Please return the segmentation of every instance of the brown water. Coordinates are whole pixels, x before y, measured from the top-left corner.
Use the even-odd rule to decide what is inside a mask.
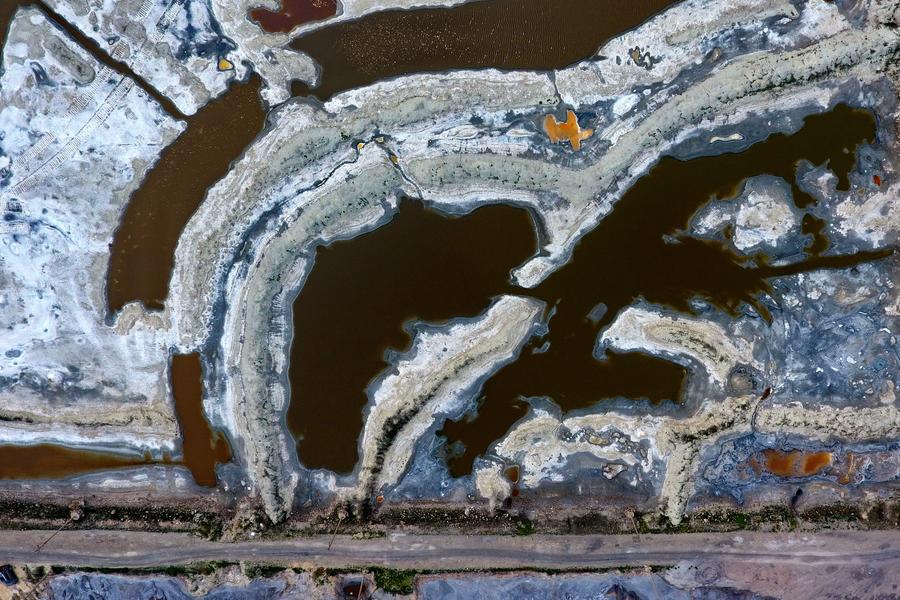
[[[324,80],[314,93],[320,97],[402,73],[480,66],[513,69],[549,69],[563,66],[592,55],[604,40],[634,26],[676,0],[544,0],[486,0],[451,8],[380,12],[355,21],[332,25],[294,41],[295,46],[312,54],[324,68]],[[253,75],[249,84],[235,83],[225,95],[186,119],[188,127],[161,155],[127,205],[112,243],[106,289],[108,310],[114,314],[130,301],[138,301],[153,310],[162,310],[167,294],[179,233],[202,202],[208,188],[225,175],[230,165],[263,128],[265,115],[259,100],[260,79]],[[280,11],[252,11],[262,26],[277,30],[312,14],[327,14],[330,0],[284,0]]]
[[[317,250],[314,267],[293,305],[293,340],[290,371],[291,395],[288,423],[297,440],[298,451],[304,465],[349,472],[357,461],[357,439],[363,425],[362,410],[367,401],[365,390],[369,382],[389,364],[384,359],[385,348],[407,348],[410,339],[401,324],[413,318],[436,322],[462,315],[475,315],[487,308],[491,297],[512,290],[507,281],[510,270],[536,252],[535,227],[527,211],[500,205],[483,207],[464,217],[448,218],[407,199],[389,225],[349,241],[337,242]]]
[[[0,51],[5,45],[6,39],[12,19],[19,7],[31,3],[24,0],[3,0],[0,4]]]
[[[125,64],[114,60],[94,41],[67,22],[44,3],[27,0],[3,0],[0,4],[0,49],[4,44],[10,21],[20,6],[35,5],[98,60],[121,75],[130,77],[171,115],[187,122],[187,129],[166,149],[148,173],[140,188],[132,194],[113,239],[107,281],[107,307],[112,314],[129,302],[139,301],[149,308],[161,310],[167,294],[176,245],[181,232],[204,198],[208,188],[226,174],[230,165],[263,128],[266,115],[259,98],[261,80],[254,74],[247,83],[234,82],[226,94],[202,108],[194,116],[184,116],[168,98],[159,93]]]
[[[768,278],[816,268],[845,266],[883,254],[810,258],[787,267],[769,267],[762,255],[751,259],[735,254],[722,244],[693,239],[684,234],[693,213],[713,198],[733,198],[747,178],[768,172],[781,175],[794,184],[796,166],[802,158],[817,164],[852,151],[860,141],[874,138],[874,119],[869,113],[840,106],[829,113],[808,118],[802,130],[792,135],[776,134],[740,153],[698,158],[688,161],[665,158],[619,200],[613,212],[579,243],[570,262],[534,290],[517,289],[508,283],[509,270],[534,252],[532,222],[522,210],[503,206],[484,207],[465,217],[445,217],[406,201],[393,221],[376,231],[318,250],[315,266],[293,306],[294,332],[290,373],[292,398],[287,422],[297,437],[299,458],[304,465],[347,472],[355,465],[367,384],[387,365],[382,357],[386,348],[406,349],[410,341],[400,324],[413,317],[429,322],[477,314],[487,307],[492,296],[509,292],[536,296],[555,309],[547,335],[528,344],[518,360],[503,368],[484,385],[477,418],[447,423],[441,433],[449,440],[449,464],[454,475],[469,473],[473,460],[528,410],[523,397],[548,396],[565,411],[588,407],[608,397],[645,398],[655,403],[679,398],[686,372],[681,366],[640,354],[605,353],[599,361],[593,355],[597,335],[621,309],[641,299],[691,314],[690,300],[698,297],[734,315],[745,302],[769,317],[758,296],[770,290]],[[845,186],[853,161],[830,161]],[[606,313],[594,310],[601,301]]]
[[[447,423],[442,432],[450,443],[449,465],[454,476],[469,473],[473,460],[525,413],[527,408],[520,397],[548,396],[566,411],[586,407],[601,399],[619,396],[645,397],[654,402],[679,398],[677,378],[659,365],[652,370],[607,352],[599,362],[591,355],[599,331],[612,321],[621,309],[640,299],[692,314],[690,299],[700,298],[735,316],[743,303],[753,306],[766,318],[769,314],[758,298],[771,289],[767,278],[821,267],[842,266],[874,256],[812,258],[788,267],[769,267],[761,255],[750,261],[718,243],[693,239],[684,233],[693,214],[713,198],[726,199],[738,194],[745,179],[762,174],[777,174],[791,183],[797,204],[807,205],[814,200],[796,186],[796,166],[803,158],[817,165],[828,161],[839,179],[839,187],[847,189],[858,143],[875,138],[875,121],[870,113],[841,105],[828,113],[807,118],[802,129],[793,135],[776,134],[742,152],[697,158],[686,162],[667,156],[625,194],[609,215],[577,245],[572,260],[540,285],[533,293],[557,307],[547,338],[533,341],[531,348],[550,342],[549,351],[538,355],[526,349],[519,360],[504,368],[484,385],[478,418]],[[585,318],[600,301],[606,305],[607,312],[596,322]]]
[[[820,255],[828,248],[829,242],[826,231],[826,222],[816,217],[810,213],[806,213],[802,219],[801,232],[811,236],[811,240],[807,247],[807,253],[814,255]]]
[[[172,461],[166,453],[161,460],[154,460],[148,453],[143,455],[75,449],[55,444],[25,445],[0,445],[0,479],[60,479],[93,472],[156,464],[182,464],[190,470],[196,483],[201,486],[212,487],[216,485],[215,465],[231,461],[231,449],[222,433],[212,431],[203,413],[202,404],[202,372],[199,354],[184,355],[175,355],[172,360],[171,371],[172,382],[178,420],[182,430],[183,445],[181,461]]]
[[[142,201],[127,208],[129,231],[119,231],[132,245],[138,243],[131,236],[135,235],[142,240],[162,231],[170,231],[172,222],[182,218],[176,226],[179,233],[186,220],[177,202],[185,196],[171,188],[196,177],[199,169],[201,180],[205,173],[224,161],[226,167],[230,160],[216,154],[219,147],[236,155],[246,144],[235,150],[248,128],[239,126],[254,119],[253,103],[247,100],[255,95],[260,83],[254,80],[251,85],[233,86],[226,101],[189,119],[193,136],[181,135],[182,147],[155,168],[158,187],[152,192],[144,192]],[[148,455],[82,450],[55,444],[0,445],[0,479],[59,479],[93,472],[154,464],[175,464],[167,455],[156,461]],[[219,434],[212,432],[202,413],[199,355],[189,355],[173,359],[173,381],[179,418],[185,431],[184,460],[199,485],[215,485],[214,462],[227,462],[231,456],[227,441]],[[63,19],[44,3],[28,0],[0,1],[0,49],[4,46],[10,22],[20,6],[35,5],[97,59],[118,73],[132,78],[168,112],[178,118],[183,117],[171,101],[161,95],[123,64],[113,60],[93,41]],[[148,276],[139,270],[154,261],[145,259],[144,264],[136,264],[125,269],[132,281],[139,281]],[[229,119],[238,123],[229,133],[236,141],[220,145]],[[140,261],[143,255],[134,247],[119,248],[125,257]],[[182,203],[193,203],[192,213],[202,198],[205,184],[196,198]],[[257,101],[255,108],[260,126],[264,115]],[[140,232],[148,224],[156,230]],[[152,211],[156,218],[147,218]]]
[[[188,468],[198,485],[212,487],[216,485],[216,464],[231,461],[231,449],[222,433],[212,431],[203,413],[203,392],[202,373],[199,354],[183,354],[172,356],[172,388],[175,399],[175,409],[182,434],[182,461],[173,461],[165,454],[162,460],[153,460],[148,453],[143,455],[75,449],[55,444],[43,444],[31,446],[0,445],[0,479],[61,479],[92,472],[155,464],[182,464]]]
[[[0,446],[0,479],[59,479],[93,472],[131,467],[153,463],[149,456],[82,450],[51,444],[22,446],[6,445]]]
[[[231,164],[263,128],[266,114],[261,105],[259,95],[262,80],[254,74],[247,83],[234,82],[224,96],[209,103],[187,121],[187,129],[163,151],[158,161],[147,174],[141,186],[132,194],[113,239],[107,279],[107,307],[112,314],[129,302],[140,300],[147,308],[161,310],[167,295],[177,242],[184,227],[204,199],[207,189],[226,174]]]
[[[818,258],[787,268],[766,267],[763,256],[751,262],[721,244],[689,238],[684,234],[693,213],[713,198],[733,198],[747,178],[764,173],[775,174],[791,182],[797,204],[807,205],[813,199],[797,187],[795,173],[798,162],[804,158],[817,165],[830,160],[843,189],[847,188],[858,142],[874,139],[875,126],[872,114],[840,105],[828,114],[809,117],[800,131],[792,135],[776,134],[740,153],[698,158],[686,162],[667,156],[625,194],[611,214],[576,247],[572,260],[540,285],[534,293],[557,306],[547,339],[537,340],[531,346],[550,342],[550,350],[540,355],[525,351],[519,360],[503,369],[484,385],[478,419],[448,422],[442,430],[450,445],[449,465],[454,476],[470,472],[473,460],[528,410],[521,396],[549,396],[566,411],[586,407],[605,397],[645,397],[655,402],[679,397],[679,387],[638,365],[616,365],[617,355],[607,352],[603,361],[596,361],[591,354],[599,331],[613,320],[618,311],[640,298],[692,314],[689,300],[699,297],[734,315],[744,302],[769,316],[758,297],[770,289],[767,277],[842,263],[853,258]],[[605,315],[594,323],[584,318],[599,301],[608,306]],[[653,394],[640,393],[636,386],[654,386]]]
[[[231,458],[230,447],[224,435],[211,429],[203,411],[202,398],[202,372],[200,354],[194,353],[185,355],[174,355],[171,364],[171,378],[178,420],[182,430],[182,443],[183,463],[191,472],[196,483],[201,486],[212,487],[216,485],[215,464],[230,462]]]
[[[324,19],[335,15],[337,8],[337,0],[281,0],[279,11],[273,11],[264,7],[253,8],[247,13],[251,20],[255,22],[265,31],[272,33],[285,33],[290,31],[295,27],[305,23]]]
[[[324,100],[342,91],[367,85],[379,80],[409,73],[481,68],[548,70],[562,68],[593,55],[606,40],[638,25],[677,0],[483,0],[450,7],[383,11],[370,14],[359,19],[331,24],[295,39],[290,46],[312,56],[323,69],[321,82],[313,91],[298,82],[294,89],[295,95],[313,95]]]

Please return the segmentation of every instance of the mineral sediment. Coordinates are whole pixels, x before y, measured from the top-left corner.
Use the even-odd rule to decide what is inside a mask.
[[[894,456],[900,428],[896,329],[900,306],[897,254],[846,269],[821,270],[777,277],[763,302],[769,315],[747,306],[729,315],[698,299],[690,315],[638,300],[598,335],[598,348],[649,353],[690,368],[690,381],[679,404],[655,407],[618,399],[565,415],[542,399],[477,463],[473,475],[453,480],[440,464],[436,432],[443,420],[474,410],[481,383],[514,357],[546,319],[546,308],[528,292],[569,260],[578,241],[614,209],[621,196],[665,154],[683,158],[741,150],[775,132],[795,131],[804,117],[846,103],[875,113],[878,139],[859,147],[848,190],[839,189],[827,165],[800,164],[797,184],[818,200],[809,214],[823,222],[830,256],[897,246],[899,8],[892,0],[861,0],[855,3],[773,3],[760,0],[686,0],[606,44],[591,58],[553,73],[483,71],[408,75],[343,93],[325,103],[288,96],[291,79],[316,80],[313,61],[284,48],[291,34],[265,34],[229,1],[191,2],[190,14],[147,1],[88,9],[78,2],[53,1],[53,10],[100,43],[116,37],[116,57],[188,115],[225,90],[229,80],[255,70],[267,83],[262,96],[272,109],[265,129],[211,189],[181,235],[164,311],[150,311],[136,303],[107,316],[103,293],[110,241],[129,194],[183,126],[128,77],[111,71],[34,7],[19,10],[6,37],[0,83],[0,207],[5,208],[0,252],[0,443],[57,443],[177,454],[180,441],[167,372],[171,353],[203,352],[206,416],[232,443],[235,463],[224,470],[222,487],[233,495],[259,499],[272,521],[284,520],[300,502],[411,498],[498,505],[514,494],[506,469],[518,466],[517,491],[528,492],[600,474],[602,489],[629,491],[676,523],[717,489],[732,486],[729,468],[759,450],[831,451],[836,456]],[[530,209],[540,230],[540,251],[510,274],[521,294],[498,297],[483,314],[416,326],[412,344],[371,386],[357,469],[348,477],[306,468],[283,419],[291,396],[287,373],[292,331],[290,307],[314,265],[316,247],[363,234],[390,221],[402,196],[419,197],[435,210],[461,215],[487,203],[513,203]],[[811,242],[785,180],[763,174],[747,180],[734,198],[710,204],[692,219],[690,234],[726,243],[745,256],[765,252],[775,264],[796,264]],[[144,483],[152,469],[80,478],[98,489]],[[895,480],[889,468],[872,477],[830,483],[851,487]],[[346,2],[340,20],[382,7],[378,3]],[[773,482],[762,476],[740,486],[742,498]]]

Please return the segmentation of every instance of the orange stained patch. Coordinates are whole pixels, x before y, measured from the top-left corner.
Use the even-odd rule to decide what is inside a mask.
[[[808,476],[816,474],[831,464],[832,456],[830,452],[808,452],[800,451],[784,452],[771,449],[767,449],[763,453],[766,470],[775,475],[783,477]]]
[[[763,452],[766,470],[776,475],[787,477],[795,474],[798,453],[793,452],[787,453],[769,449]]]
[[[805,455],[803,463],[803,475],[810,475],[818,473],[831,464],[832,460],[832,455],[828,452],[814,452]]]
[[[582,129],[573,110],[568,110],[566,122],[560,123],[554,115],[547,115],[544,120],[544,129],[553,144],[557,143],[561,141],[568,141],[576,151],[580,149],[582,141],[591,137],[593,133],[593,129]]]
[[[873,176],[873,180],[875,184],[875,185],[880,186],[881,184],[881,180],[880,176],[876,174],[876,175]]]

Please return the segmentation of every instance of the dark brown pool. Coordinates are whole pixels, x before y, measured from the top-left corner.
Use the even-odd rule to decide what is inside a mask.
[[[258,24],[264,31],[272,33],[282,33],[289,32],[297,26],[309,22],[324,19],[336,15],[337,5],[337,0],[281,0],[279,9],[274,11],[264,7],[253,8],[248,13],[249,18]]]
[[[363,424],[362,409],[367,401],[365,389],[372,378],[388,366],[383,354],[387,348],[406,348],[410,339],[402,324],[414,318],[437,322],[462,315],[475,315],[487,308],[492,296],[511,291],[508,281],[509,271],[536,251],[535,227],[525,210],[500,205],[485,207],[459,219],[443,216],[414,201],[406,201],[390,224],[360,237],[317,249],[315,266],[293,305],[293,340],[290,371],[291,395],[288,423],[297,440],[298,452],[306,466],[327,468],[340,472],[351,471],[357,460],[357,439]]]
[[[534,290],[517,289],[509,283],[509,272],[535,251],[533,224],[524,210],[505,206],[488,206],[461,217],[445,217],[407,200],[390,223],[371,233],[318,250],[313,270],[293,306],[294,330],[290,372],[292,398],[287,421],[297,438],[299,458],[305,465],[347,472],[355,465],[367,384],[385,368],[384,351],[408,348],[410,339],[402,324],[413,317],[430,323],[481,313],[496,294],[511,293],[536,296],[555,308],[546,337],[531,341],[518,360],[503,368],[484,385],[477,418],[446,423],[442,433],[448,440],[450,468],[454,475],[469,473],[473,460],[528,410],[524,397],[548,396],[565,411],[588,407],[604,399],[623,397],[659,402],[679,399],[686,372],[681,366],[640,354],[607,354],[598,360],[592,355],[598,334],[623,308],[640,299],[691,314],[690,300],[698,297],[734,315],[745,302],[768,316],[758,296],[769,289],[768,278],[816,268],[839,267],[884,255],[874,253],[843,257],[810,257],[789,267],[769,267],[764,256],[742,257],[720,243],[693,239],[685,233],[691,216],[713,198],[733,198],[747,178],[768,172],[785,177],[795,187],[797,205],[806,206],[813,199],[796,188],[795,169],[801,158],[818,165],[828,161],[846,188],[858,142],[874,139],[874,119],[870,113],[839,106],[827,114],[808,117],[802,129],[793,135],[776,134],[742,152],[685,160],[665,158],[629,190],[602,223],[579,243],[570,262]],[[594,309],[601,302],[607,307],[601,317]]]
[[[225,175],[231,164],[262,129],[266,114],[261,105],[259,94],[261,79],[254,74],[247,83],[235,82],[223,96],[211,102],[187,119],[187,129],[163,151],[156,164],[150,169],[140,187],[132,194],[111,245],[106,288],[108,310],[114,314],[130,301],[139,301],[151,309],[161,310],[167,296],[177,243],[182,230],[203,200],[209,187]]]
[[[603,43],[612,37],[633,28],[677,0],[482,0],[450,7],[381,11],[353,20],[331,24],[295,39],[290,46],[311,56],[322,68],[321,80],[315,89],[295,83],[294,95],[312,95],[324,100],[342,91],[367,85],[382,79],[410,73],[443,71],[454,69],[494,68],[508,70],[551,70],[565,67],[593,55]]]
[[[847,190],[857,144],[875,137],[875,123],[871,113],[839,106],[827,114],[808,117],[802,129],[793,135],[776,134],[744,151],[683,161],[667,156],[629,190],[605,219],[580,242],[571,261],[532,292],[557,308],[546,338],[533,341],[518,361],[505,367],[484,386],[477,420],[448,422],[442,431],[450,443],[452,474],[461,475],[471,471],[472,461],[527,411],[521,397],[548,396],[565,410],[588,407],[599,399],[621,396],[655,401],[679,398],[679,378],[658,364],[649,370],[646,365],[611,354],[598,362],[592,355],[598,332],[612,321],[620,310],[639,299],[691,313],[690,299],[701,298],[734,315],[744,302],[769,316],[758,295],[770,290],[769,277],[810,269],[845,264],[854,258],[817,258],[783,269],[766,266],[764,256],[746,259],[719,243],[694,239],[684,233],[693,214],[713,198],[727,199],[738,193],[745,179],[764,173],[778,175],[791,183],[797,206],[808,206],[815,200],[796,186],[796,164],[803,158],[817,165],[828,162],[839,178],[839,188]],[[608,307],[604,315],[595,323],[585,318],[600,301]],[[534,355],[529,349],[550,342],[548,352]]]
[[[77,449],[55,444],[25,445],[0,445],[0,479],[60,479],[93,472],[154,464],[182,464],[188,468],[197,484],[206,487],[216,486],[215,465],[231,461],[231,449],[224,435],[211,429],[203,412],[202,401],[202,368],[199,354],[173,355],[171,366],[171,377],[178,421],[182,431],[182,459],[174,462],[167,454],[160,460],[154,460],[147,454],[108,452]]]
[[[294,41],[295,47],[311,54],[324,68],[322,84],[311,93],[323,99],[337,92],[400,74],[458,68],[549,69],[564,66],[592,55],[603,41],[636,25],[676,0],[484,0],[449,8],[378,12],[353,21],[331,25]],[[225,175],[230,165],[264,127],[265,115],[259,100],[260,79],[254,75],[248,83],[234,82],[227,93],[186,119],[187,129],[162,154],[128,202],[112,243],[106,286],[107,306],[111,315],[131,301],[139,301],[150,309],[161,310],[167,297],[175,249],[182,230],[201,203],[209,187]],[[250,16],[274,32],[293,28],[295,20],[327,17],[334,0],[284,0],[279,11],[253,10]],[[295,95],[307,95],[311,92],[301,85],[295,89]]]
[[[54,444],[41,444],[37,445],[0,445],[0,479],[61,479],[91,472],[118,469],[155,463],[148,455],[82,450]]]
[[[212,430],[203,411],[202,396],[202,367],[199,353],[182,355],[173,355],[171,365],[171,379],[177,415],[182,434],[182,462],[190,470],[195,481],[199,486],[212,487],[217,483],[215,468],[217,464],[230,462],[231,458],[231,449],[223,434]]]

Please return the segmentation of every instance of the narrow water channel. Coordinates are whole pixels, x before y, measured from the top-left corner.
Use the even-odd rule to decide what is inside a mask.
[[[352,20],[330,24],[297,38],[290,44],[293,48],[308,54],[322,67],[321,80],[314,89],[297,82],[294,95],[310,95],[325,100],[340,92],[403,74],[461,69],[493,68],[505,70],[549,70],[562,68],[591,56],[609,39],[635,27],[678,0],[479,0],[451,7],[380,11]]]
[[[77,449],[55,444],[41,444],[37,445],[0,445],[0,480],[9,479],[61,479],[92,472],[118,469],[150,464],[154,462],[148,455],[117,453]]]
[[[222,433],[212,430],[203,412],[202,399],[202,368],[200,354],[173,355],[171,366],[171,378],[176,414],[182,433],[182,458],[175,461],[165,452],[161,460],[151,458],[150,454],[87,450],[78,449],[56,444],[22,445],[0,445],[0,479],[61,479],[94,472],[157,464],[174,465],[181,464],[187,467],[196,483],[204,487],[214,487],[217,482],[215,469],[217,464],[228,463],[232,458],[230,446]]]
[[[0,5],[0,52],[4,48],[10,25],[18,9],[30,6],[38,9],[52,23],[61,29],[96,60],[120,75],[130,77],[140,89],[146,93],[159,103],[165,111],[176,118],[180,118],[184,116],[171,100],[161,94],[142,77],[138,75],[126,64],[113,59],[97,42],[86,35],[56,12],[42,0],[1,0]]]
[[[817,268],[842,267],[885,254],[873,253],[844,257],[810,257],[785,267],[768,267],[764,256],[749,258],[734,253],[724,244],[690,238],[685,234],[691,216],[713,198],[733,198],[747,178],[766,173],[780,174],[796,188],[795,171],[801,158],[818,165],[828,161],[846,188],[858,143],[875,138],[873,115],[841,105],[826,114],[809,117],[795,135],[776,134],[742,152],[684,160],[665,158],[626,193],[607,217],[577,245],[572,260],[533,291],[511,286],[508,272],[534,251],[532,224],[525,211],[505,206],[488,206],[462,217],[446,217],[406,201],[393,221],[374,232],[318,250],[314,268],[293,305],[294,329],[290,374],[292,397],[287,420],[297,439],[299,459],[307,466],[347,473],[355,465],[367,384],[385,367],[384,351],[406,349],[410,338],[400,325],[412,317],[429,322],[479,314],[498,293],[533,295],[555,308],[546,337],[533,340],[516,361],[502,369],[484,385],[477,417],[447,423],[442,432],[450,447],[449,464],[454,475],[469,473],[474,459],[528,410],[522,398],[548,396],[565,411],[587,407],[605,399],[620,397],[678,401],[686,372],[679,365],[640,354],[593,354],[598,333],[625,307],[640,299],[691,314],[691,299],[702,299],[733,315],[746,303],[769,316],[758,297],[770,289],[769,278]],[[801,192],[794,201],[805,206],[813,199]],[[601,303],[606,307],[601,315],[594,309]]]
[[[171,365],[171,378],[177,416],[182,433],[182,462],[190,471],[197,485],[208,487],[215,487],[217,481],[215,469],[217,464],[230,462],[232,456],[230,446],[223,434],[212,430],[203,411],[202,396],[202,368],[200,355],[196,353],[182,355],[173,355]]]
[[[187,128],[161,155],[129,200],[110,248],[110,258],[106,286],[107,306],[110,313],[118,312],[127,302],[138,301],[150,309],[161,310],[168,293],[168,284],[174,264],[174,254],[180,234],[205,197],[208,188],[225,175],[231,164],[263,128],[266,115],[260,100],[261,79],[254,74],[248,82],[234,82],[223,96],[211,102],[187,119]]]

